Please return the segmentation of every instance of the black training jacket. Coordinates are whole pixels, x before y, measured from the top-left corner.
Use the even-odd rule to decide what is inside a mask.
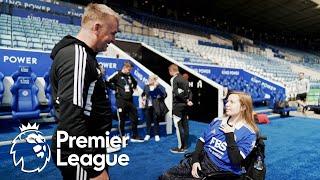
[[[190,95],[190,90],[188,81],[183,78],[181,74],[177,74],[177,76],[173,78],[172,86],[173,94],[173,104],[186,104],[187,102],[187,100],[192,100],[189,98],[193,98]]]
[[[96,57],[97,53],[95,52],[83,42],[71,36],[66,36],[57,44],[52,51],[51,56],[53,60],[51,68],[50,77],[52,88],[52,98],[55,109],[55,114],[58,120],[57,130],[63,130],[68,132],[69,136],[105,136],[105,131],[110,131],[112,123],[110,102],[106,95],[106,87],[97,63]],[[72,149],[65,148],[61,150],[67,155],[73,151],[73,153],[78,153],[76,148]],[[56,132],[53,137],[53,146],[52,151],[55,151]]]
[[[110,88],[116,91],[116,98],[119,99],[123,100],[132,101],[133,90],[137,87],[137,82],[131,74],[125,74],[120,71],[117,71],[109,77],[109,82],[107,82]],[[125,90],[125,86],[127,86],[129,87],[129,91],[127,91]]]

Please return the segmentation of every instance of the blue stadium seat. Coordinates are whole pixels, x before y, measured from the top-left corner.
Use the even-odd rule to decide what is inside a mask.
[[[40,116],[40,111],[38,108],[39,102],[37,96],[38,92],[38,88],[36,86],[32,77],[18,77],[16,82],[15,82],[11,88],[12,98],[12,106],[11,104],[13,120],[14,119],[18,119],[19,120],[24,119],[39,118]]]
[[[44,75],[44,79],[46,84],[45,85],[45,91],[47,97],[47,94],[51,94],[51,86],[50,81],[49,72],[46,72]]]
[[[46,111],[49,112],[53,113],[53,111],[51,111],[53,107],[51,92],[51,87],[49,75],[49,72],[47,72],[44,74],[45,86],[45,90],[44,88],[46,99],[47,97],[48,103],[48,107]]]
[[[0,104],[2,104],[2,100],[4,91],[4,86],[3,82],[4,76],[0,71]]]
[[[11,41],[11,35],[9,34],[0,34],[0,39],[4,40],[2,39],[9,40]]]
[[[21,76],[26,77],[31,77],[34,82],[35,82],[37,77],[35,73],[33,73],[30,66],[19,66],[19,69],[15,72],[12,74],[12,78],[15,82],[17,79],[17,78]]]

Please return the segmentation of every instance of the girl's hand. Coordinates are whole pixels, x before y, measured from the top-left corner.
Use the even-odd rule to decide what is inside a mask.
[[[223,131],[224,133],[228,133],[236,131],[235,130],[234,126],[231,126],[227,124],[222,124],[224,125],[221,125],[219,129]]]
[[[197,162],[192,165],[192,169],[191,173],[194,178],[200,178],[200,176],[198,174],[198,170],[201,170],[201,167],[199,162]]]

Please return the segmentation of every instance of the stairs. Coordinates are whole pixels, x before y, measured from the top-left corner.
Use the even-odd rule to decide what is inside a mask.
[[[279,118],[280,116],[280,114],[274,113],[273,114],[273,110],[267,107],[263,108],[258,108],[253,111],[259,114],[265,114],[267,115],[269,119]]]

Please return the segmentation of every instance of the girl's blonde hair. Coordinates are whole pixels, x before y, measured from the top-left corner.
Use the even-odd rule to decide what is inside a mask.
[[[238,95],[240,103],[241,106],[245,108],[244,109],[241,114],[242,117],[246,122],[254,131],[254,132],[258,133],[259,131],[259,130],[254,120],[253,115],[253,105],[251,96],[249,94],[242,92],[231,92],[229,95],[233,94]]]

